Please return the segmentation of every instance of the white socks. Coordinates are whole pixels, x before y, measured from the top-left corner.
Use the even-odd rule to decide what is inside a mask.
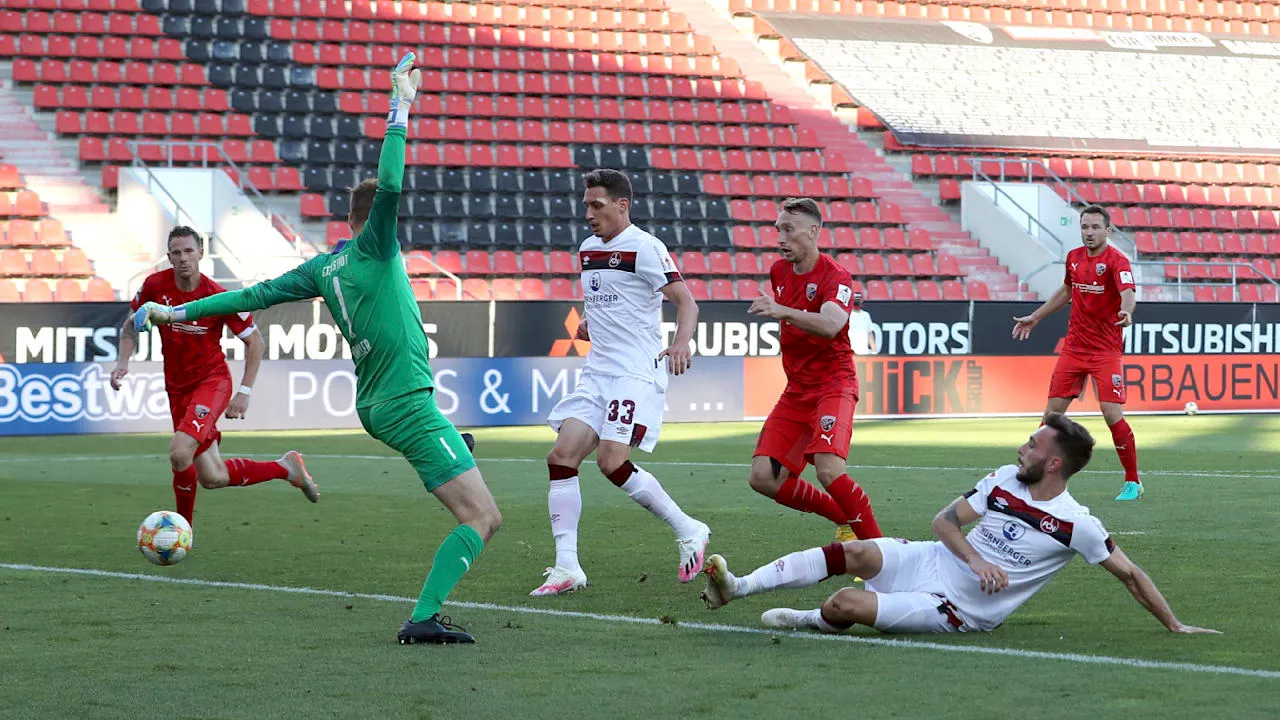
[[[566,479],[550,481],[548,504],[556,550],[556,565],[567,570],[581,570],[578,558],[577,544],[578,528],[582,510],[582,501],[580,493],[578,476]]]
[[[668,524],[678,538],[688,538],[698,531],[700,523],[684,513],[652,474],[635,465],[635,472],[621,487],[632,499]]]
[[[736,595],[740,597],[781,588],[802,588],[816,585],[828,577],[826,559],[821,547],[789,554],[757,569],[748,575],[740,578]]]

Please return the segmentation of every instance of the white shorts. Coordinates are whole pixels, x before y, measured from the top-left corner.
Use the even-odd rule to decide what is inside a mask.
[[[874,626],[883,632],[896,633],[928,633],[966,631],[958,610],[945,596],[945,590],[937,563],[938,551],[949,552],[938,542],[907,541],[895,538],[879,538],[872,540],[880,549],[883,559],[882,572],[865,582],[865,589],[877,594],[878,607]]]
[[[551,411],[546,422],[556,433],[567,418],[574,418],[590,426],[601,440],[616,442],[636,447],[646,452],[652,452],[658,442],[665,409],[665,391],[657,383],[626,376],[606,376],[584,371],[576,389],[561,400]]]

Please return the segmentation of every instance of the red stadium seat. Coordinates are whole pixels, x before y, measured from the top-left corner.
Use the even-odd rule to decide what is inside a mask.
[[[46,281],[37,279],[28,279],[24,285],[22,293],[22,301],[28,303],[38,303],[54,302],[54,298],[53,289]]]

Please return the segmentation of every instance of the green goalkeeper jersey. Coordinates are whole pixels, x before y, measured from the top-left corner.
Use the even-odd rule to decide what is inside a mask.
[[[219,294],[183,305],[186,320],[261,309],[288,301],[322,297],[351,348],[357,379],[357,408],[361,408],[434,386],[421,314],[406,273],[397,237],[397,214],[404,170],[405,131],[393,126],[387,130],[380,156],[377,190],[369,217],[358,236],[336,252],[314,257],[288,273],[246,289]]]

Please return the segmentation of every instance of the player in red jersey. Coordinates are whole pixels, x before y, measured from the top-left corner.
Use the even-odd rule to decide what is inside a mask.
[[[1144,494],[1138,471],[1136,446],[1133,432],[1123,415],[1123,406],[1127,397],[1122,366],[1123,328],[1130,327],[1136,303],[1135,284],[1129,259],[1108,243],[1111,226],[1108,210],[1092,204],[1080,212],[1082,245],[1067,254],[1064,282],[1044,304],[1029,315],[1015,318],[1013,338],[1025,340],[1039,321],[1070,303],[1069,328],[1051,379],[1045,417],[1052,413],[1065,413],[1073,399],[1081,395],[1089,377],[1093,377],[1102,412],[1124,471],[1124,482],[1116,501],[1138,500]]]
[[[749,313],[780,320],[782,360],[788,385],[762,428],[753,457],[750,479],[751,488],[783,505],[823,516],[840,526],[842,537],[846,525],[858,539],[882,537],[866,492],[847,475],[847,459],[859,386],[847,329],[854,295],[849,272],[816,247],[822,219],[817,202],[807,198],[785,200],[776,222],[781,258],[770,268],[770,291],[753,300]],[[826,493],[800,478],[803,469],[811,462]]]
[[[197,483],[208,489],[251,485],[274,479],[285,479],[303,491],[310,502],[318,502],[318,490],[298,452],[290,451],[278,461],[260,462],[239,457],[222,462],[217,445],[222,435],[215,424],[224,411],[228,419],[244,418],[248,410],[251,392],[266,345],[249,313],[160,326],[165,378],[174,431],[169,450],[177,512],[192,523]],[[174,269],[154,273],[147,278],[130,305],[133,311],[149,300],[175,306],[225,291],[220,285],[198,271],[204,248],[197,232],[187,226],[177,226],[168,234],[168,258]],[[221,345],[224,324],[246,344],[246,362],[242,381],[233,398],[232,379]],[[132,310],[124,325],[120,341],[118,362],[111,375],[112,388],[120,390],[120,382],[128,373],[129,360],[138,345]]]

